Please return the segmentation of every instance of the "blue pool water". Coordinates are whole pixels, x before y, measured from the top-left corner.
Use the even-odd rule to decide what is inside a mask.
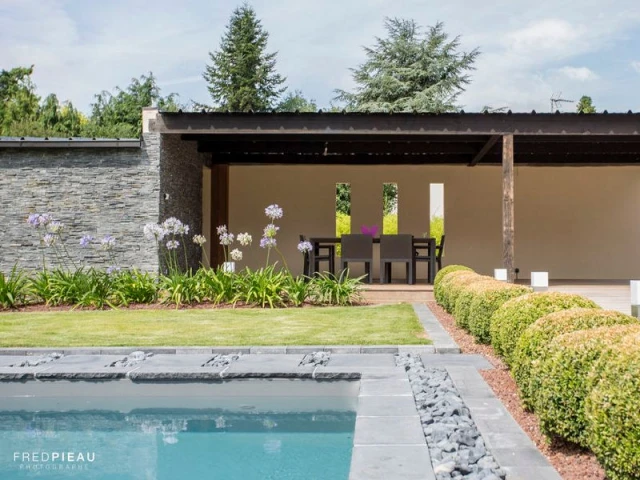
[[[133,409],[125,413],[119,411],[91,410],[61,412],[13,410],[0,412],[0,480],[29,479],[171,480],[213,479],[230,480],[348,479],[356,414],[350,411],[282,412],[273,413],[217,409],[153,409]]]

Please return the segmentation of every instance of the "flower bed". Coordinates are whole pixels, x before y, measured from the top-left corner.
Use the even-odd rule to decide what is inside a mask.
[[[264,267],[254,270],[247,267],[236,272],[235,263],[243,260],[243,252],[235,244],[244,249],[252,246],[253,238],[248,232],[235,235],[224,224],[216,228],[218,239],[224,250],[225,264],[213,269],[202,266],[194,271],[189,266],[186,242],[191,242],[201,248],[206,259],[204,247],[207,239],[201,234],[190,236],[190,227],[173,216],[158,224],[148,224],[143,227],[144,236],[156,247],[162,259],[161,272],[144,272],[118,265],[117,239],[109,234],[98,240],[91,234],[81,234],[78,244],[83,248],[92,248],[109,259],[110,266],[104,269],[86,265],[69,255],[67,244],[69,240],[65,225],[57,221],[49,214],[30,214],[27,220],[39,236],[43,253],[41,270],[31,273],[21,270],[16,266],[6,275],[0,272],[0,308],[11,308],[43,303],[48,306],[68,305],[97,308],[160,303],[178,306],[204,303],[221,304],[242,304],[273,308],[277,307],[300,306],[306,303],[317,305],[352,305],[361,302],[361,278],[349,278],[345,271],[337,276],[326,273],[309,277],[292,275],[277,245],[277,238],[280,228],[276,222],[284,216],[283,209],[274,203],[264,210],[269,222],[263,230],[259,246],[266,251]],[[313,246],[308,242],[301,242],[297,249],[306,256]],[[45,252],[52,253],[56,263],[47,265]],[[274,253],[280,256],[281,264],[274,260]]]

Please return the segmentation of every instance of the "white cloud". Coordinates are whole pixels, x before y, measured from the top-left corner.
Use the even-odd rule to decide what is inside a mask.
[[[601,52],[638,41],[640,13],[635,0],[609,0],[610,6],[603,10],[601,0],[537,0],[534,6],[526,0],[501,1],[495,8],[480,7],[467,0],[450,0],[444,3],[433,0],[324,0],[320,2],[313,0],[253,0],[252,4],[270,35],[269,50],[278,52],[278,68],[291,88],[300,89],[324,107],[330,103],[335,88],[353,88],[349,70],[365,60],[362,45],[372,45],[375,36],[384,35],[382,21],[385,16],[413,18],[421,25],[431,25],[442,19],[451,35],[461,34],[462,48],[467,50],[479,46],[482,52],[471,84],[460,99],[468,112],[485,106],[508,106],[513,110],[547,110],[551,93],[561,91],[570,98],[601,92],[602,103],[612,111],[614,100],[627,110],[624,88],[610,88],[609,69],[599,66],[605,59]],[[83,110],[87,110],[94,94],[117,85],[126,86],[132,77],[153,71],[165,93],[179,92],[182,102],[208,100],[206,85],[201,76],[210,51],[216,48],[232,10],[240,3],[235,0],[180,0],[155,0],[153,9],[145,3],[122,0],[91,2],[83,0],[0,0],[0,68],[36,64],[34,78],[41,96],[55,91],[61,99],[70,99]],[[614,76],[616,84],[636,82],[626,63]],[[580,91],[588,79],[589,92]],[[640,61],[630,64],[640,72]]]
[[[559,72],[567,77],[572,80],[583,81],[581,82],[598,79],[600,77],[590,69],[586,67],[578,67],[566,66],[558,70]]]
[[[636,72],[640,73],[640,61],[632,61],[630,65]]]

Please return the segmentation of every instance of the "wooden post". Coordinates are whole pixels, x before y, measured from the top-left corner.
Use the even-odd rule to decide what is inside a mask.
[[[229,226],[229,166],[224,164],[213,164],[211,170],[211,219],[210,223],[211,227],[211,255],[210,262],[212,267],[216,267],[224,262],[224,253],[223,248],[219,243],[216,228],[221,225],[225,225]]]
[[[515,274],[514,257],[515,253],[514,236],[514,139],[513,134],[508,134],[503,136],[502,172],[503,194],[502,209],[503,231],[503,266],[507,271],[507,278],[509,282],[513,282]]]

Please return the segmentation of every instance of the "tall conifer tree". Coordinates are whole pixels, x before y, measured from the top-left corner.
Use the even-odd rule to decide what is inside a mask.
[[[225,33],[222,38],[219,50],[210,53],[211,64],[207,65],[203,75],[208,84],[208,89],[217,110],[243,111],[265,111],[271,109],[285,89],[282,85],[286,80],[276,72],[276,53],[266,53],[268,34],[263,28],[251,6],[244,4],[233,12]]]

